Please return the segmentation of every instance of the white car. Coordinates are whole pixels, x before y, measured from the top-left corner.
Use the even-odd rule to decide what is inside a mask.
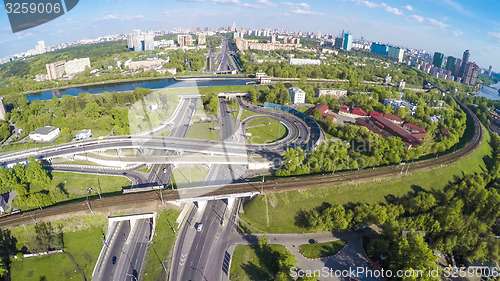
[[[202,223],[198,223],[197,227],[196,228],[198,232],[201,232],[202,230],[203,224]]]

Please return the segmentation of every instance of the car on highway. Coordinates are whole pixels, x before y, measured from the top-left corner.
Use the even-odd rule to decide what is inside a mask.
[[[112,258],[112,263],[113,265],[116,264],[117,258],[118,257],[114,256]]]
[[[200,232],[202,231],[203,225],[202,223],[198,223],[196,227],[197,231]]]
[[[163,168],[163,172],[164,174],[168,171],[167,170],[166,168]]]

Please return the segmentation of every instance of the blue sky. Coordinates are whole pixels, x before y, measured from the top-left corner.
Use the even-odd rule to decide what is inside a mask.
[[[15,34],[11,31],[5,8],[0,3],[0,57],[32,49],[38,40],[45,40],[47,46],[115,33],[130,33],[133,29],[152,30],[200,27],[228,27],[235,21],[238,27],[253,28],[282,28],[288,30],[307,31],[338,34],[343,30],[351,32],[354,37],[413,48],[442,52],[447,56],[461,57],[464,50],[469,49],[471,53],[471,60],[486,68],[492,64],[495,71],[500,72],[500,0],[477,0],[473,1],[457,0],[335,0],[326,1],[312,0],[299,1],[284,0],[135,0],[81,0],[79,4],[67,14],[49,23]]]

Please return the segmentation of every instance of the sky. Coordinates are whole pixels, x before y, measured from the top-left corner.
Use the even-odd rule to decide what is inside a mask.
[[[174,28],[211,28],[232,26],[233,20],[239,28],[278,28],[293,31],[299,31],[338,35],[344,30],[352,33],[355,39],[363,38],[369,41],[375,41],[405,47],[443,53],[447,56],[462,57],[464,50],[469,49],[471,54],[470,60],[476,62],[482,69],[493,65],[493,71],[500,72],[500,1],[496,0],[330,0],[323,1],[315,0],[294,1],[288,0],[103,0],[81,0],[77,6],[66,14],[50,22],[22,32],[12,33],[4,4],[0,1],[0,58],[34,48],[37,41],[44,40],[47,46],[106,35],[121,33],[131,33],[133,29],[150,30],[170,30]]]

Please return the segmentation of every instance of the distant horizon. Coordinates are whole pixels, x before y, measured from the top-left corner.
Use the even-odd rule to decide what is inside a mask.
[[[343,30],[352,33],[355,39],[363,38],[370,42],[378,42],[418,50],[424,50],[432,55],[436,52],[440,52],[447,56],[461,58],[464,51],[469,48],[471,55],[470,61],[476,62],[481,68],[487,69],[491,65],[496,73],[500,72],[500,57],[493,55],[500,53],[500,22],[495,11],[500,10],[500,2],[483,0],[473,3],[463,0],[424,0],[417,3],[410,1],[389,0],[385,1],[350,0],[287,2],[264,0],[181,0],[171,1],[147,0],[139,2],[128,0],[109,0],[105,1],[90,0],[81,2],[70,12],[50,22],[31,29],[13,34],[10,27],[5,8],[0,3],[0,58],[34,49],[37,42],[43,40],[47,46],[51,46],[115,34],[129,34],[135,29],[161,31],[169,31],[175,28],[226,28],[236,22],[237,27],[256,29],[268,28],[317,33],[337,35]]]

